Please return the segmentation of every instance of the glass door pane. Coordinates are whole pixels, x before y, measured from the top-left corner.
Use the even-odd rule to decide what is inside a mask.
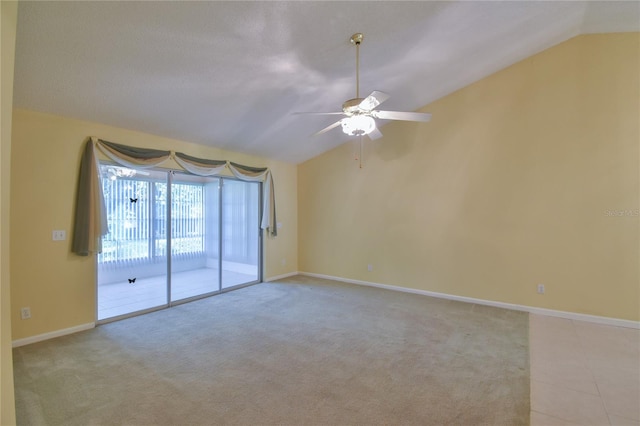
[[[219,195],[218,191],[219,179],[199,177],[175,173],[173,177],[171,189],[171,301],[177,301],[220,291],[218,266],[219,260],[218,250],[219,244],[218,239]]]
[[[168,306],[172,303],[218,293],[224,289],[259,282],[261,272],[260,205],[260,183],[238,181],[230,178],[203,177],[159,170],[135,170],[107,164],[101,166],[103,187],[110,233],[103,238],[103,251],[98,257],[98,321],[105,320]]]
[[[166,210],[166,172],[138,171],[118,166],[102,165],[102,181],[110,233],[102,238],[103,250],[98,257],[98,320],[110,318],[167,305],[166,269],[166,240],[156,238],[163,233],[157,229],[158,214],[163,215]]]
[[[260,183],[246,182],[229,179],[224,179],[222,190],[222,289],[245,284],[259,281],[259,251]]]

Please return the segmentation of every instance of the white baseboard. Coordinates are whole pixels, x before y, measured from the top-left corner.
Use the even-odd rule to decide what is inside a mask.
[[[409,293],[445,299],[490,306],[526,312],[534,314],[595,323],[606,325],[637,329],[640,329],[640,322],[607,317],[576,313],[508,303],[487,300],[409,288],[378,283],[307,272],[292,272],[263,279],[264,282],[271,282],[297,275],[300,275],[336,281]],[[17,347],[95,328],[95,323],[89,323],[72,327],[12,341],[12,347]]]
[[[64,329],[25,338],[15,340],[11,343],[13,348],[27,345],[70,334],[95,328],[96,323],[88,323]],[[300,274],[296,271],[289,273],[263,279],[264,282],[275,281]]]
[[[533,314],[564,318],[566,319],[584,321],[606,325],[637,329],[640,329],[640,322],[628,320],[606,317],[555,310],[507,303],[461,296],[447,294],[384,284],[320,274],[305,272],[299,272],[300,275],[308,276],[360,285],[410,293],[445,299],[490,306],[520,311],[528,312]]]
[[[278,280],[286,278],[297,275],[300,275],[300,273],[296,271],[294,272],[292,272],[284,274],[263,279],[263,282],[269,282]]]
[[[12,347],[14,348],[38,342],[74,333],[91,329],[95,327],[95,323],[92,322],[64,329],[42,334],[21,339],[14,340],[12,343]]]

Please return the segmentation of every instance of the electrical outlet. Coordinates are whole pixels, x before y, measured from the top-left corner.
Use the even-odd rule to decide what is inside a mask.
[[[544,294],[545,292],[545,288],[544,284],[538,284],[537,289],[537,293],[540,294]]]
[[[282,266],[285,266],[286,264],[286,258],[282,258],[281,263]]]
[[[23,320],[31,318],[31,314],[30,309],[29,307],[22,307],[20,313],[21,311],[21,319],[23,319]]]
[[[62,241],[66,239],[66,231],[64,230],[53,230],[52,233],[52,240],[55,241]]]
[[[368,264],[367,266],[367,270],[370,272],[373,271],[373,266],[372,264]]]

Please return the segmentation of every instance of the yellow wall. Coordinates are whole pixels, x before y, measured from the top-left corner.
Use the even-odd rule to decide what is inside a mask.
[[[501,302],[639,321],[639,116],[640,37],[638,33],[579,36],[527,59],[441,99],[420,110],[434,114],[431,123],[393,122],[382,128],[384,139],[366,143],[363,170],[353,160],[353,143],[346,144],[298,166],[299,267],[302,271]],[[536,294],[537,283],[546,285],[546,295]]]
[[[297,209],[296,166],[289,164],[249,156],[79,120],[16,109],[13,113],[12,177],[11,198],[11,227],[14,237],[11,242],[11,261],[12,275],[11,296],[13,339],[19,339],[93,322],[95,318],[95,257],[78,257],[70,252],[76,187],[81,151],[87,136],[93,136],[119,143],[142,147],[176,150],[198,157],[229,160],[257,167],[266,166],[272,169],[275,186],[278,219],[283,225],[277,238],[265,238],[265,278],[297,271]],[[62,242],[52,242],[51,233],[55,229],[67,230],[68,239]],[[20,320],[20,307],[31,307],[32,319]],[[287,265],[281,265],[284,258]]]
[[[10,275],[10,203],[10,170],[11,150],[13,86],[17,13],[17,2],[1,1],[1,57],[0,86],[1,90],[0,141],[0,324],[0,425],[7,425],[15,424],[15,412],[11,334]]]

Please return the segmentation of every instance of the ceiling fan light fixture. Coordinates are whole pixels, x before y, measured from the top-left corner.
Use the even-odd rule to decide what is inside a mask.
[[[354,116],[347,117],[341,120],[342,129],[345,134],[353,136],[358,135],[366,135],[372,132],[376,128],[375,121],[372,117],[364,115],[352,115]]]

